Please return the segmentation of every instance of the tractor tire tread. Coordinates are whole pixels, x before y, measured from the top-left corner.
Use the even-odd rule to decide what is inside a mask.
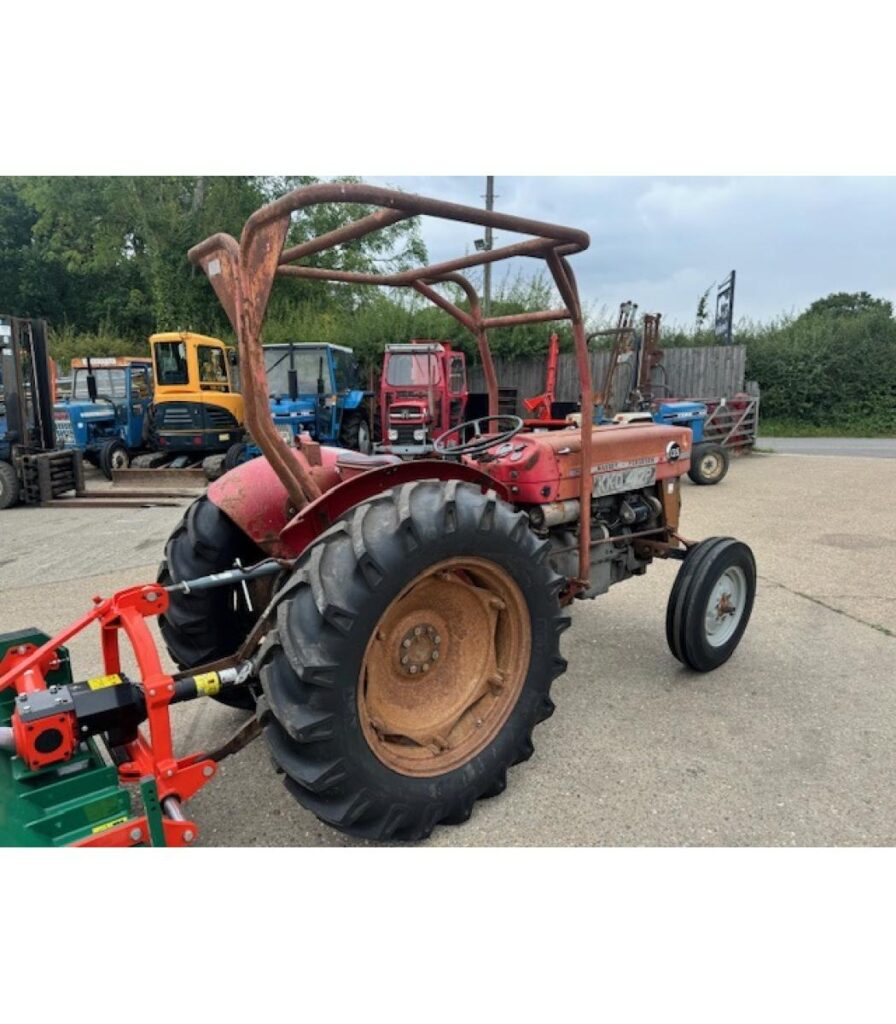
[[[532,756],[531,730],[554,711],[549,686],[567,667],[559,652],[560,635],[570,623],[559,604],[560,578],[541,555],[542,543],[525,527],[525,517],[476,485],[428,480],[403,485],[353,508],[305,551],[277,609],[277,639],[264,654],[259,680],[270,710],[263,727],[274,760],[283,771],[287,789],[303,806],[336,829],[369,841],[421,841],[438,825],[468,820],[478,799],[496,795],[505,789],[507,768]],[[480,542],[482,552],[513,563],[533,620],[532,656],[523,690],[508,719],[491,744],[464,765],[437,777],[412,777],[393,771],[377,758],[364,739],[358,718],[356,684],[372,627],[414,570],[406,564],[415,560],[424,565],[462,551],[465,540],[453,534],[459,530],[468,538],[490,534],[490,540]],[[455,531],[445,529],[453,518]],[[431,549],[441,544],[438,557]]]
[[[187,669],[226,657],[234,653],[253,625],[246,614],[235,612],[231,604],[232,588],[219,588],[188,594],[175,591],[169,595],[169,607],[159,621],[162,636],[171,657],[181,669]],[[264,555],[222,511],[203,495],[190,506],[169,537],[157,578],[159,583],[166,586],[231,568],[236,557],[246,565],[257,561]],[[254,708],[254,697],[243,688],[220,696],[222,703],[241,708]]]
[[[20,492],[19,480],[15,468],[10,462],[0,461],[0,510],[8,509],[18,503]]]
[[[667,612],[667,638],[673,653],[683,665],[695,671],[706,672],[718,667],[732,655],[746,628],[751,614],[755,593],[756,570],[754,554],[746,544],[731,537],[709,538],[693,549],[693,557],[689,556],[681,566],[676,583],[681,579],[681,587],[673,587]],[[743,555],[748,575],[748,605],[734,636],[725,646],[726,650],[723,656],[714,652],[708,658],[705,651],[701,651],[694,637],[695,623],[702,622],[702,613],[695,619],[695,610],[708,599],[707,583],[717,561],[727,550]]]

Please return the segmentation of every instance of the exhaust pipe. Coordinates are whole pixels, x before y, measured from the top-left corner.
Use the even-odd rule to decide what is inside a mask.
[[[15,738],[11,727],[0,727],[0,750],[15,754],[16,750]]]

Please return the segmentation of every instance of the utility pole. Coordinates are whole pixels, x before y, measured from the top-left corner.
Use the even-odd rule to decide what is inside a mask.
[[[485,318],[490,317],[491,297],[491,263],[485,263],[483,269],[483,309]],[[494,176],[486,176],[486,211],[492,212],[494,205]],[[493,247],[493,234],[491,226],[485,226],[485,251],[491,251]]]

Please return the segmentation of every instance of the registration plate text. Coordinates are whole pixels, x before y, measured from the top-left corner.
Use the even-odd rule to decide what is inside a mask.
[[[595,478],[593,488],[593,496],[600,497],[637,490],[652,485],[656,478],[656,468],[653,464],[649,466],[640,466],[598,474]]]

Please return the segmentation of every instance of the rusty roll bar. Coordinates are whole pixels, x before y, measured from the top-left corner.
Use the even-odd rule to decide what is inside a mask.
[[[298,188],[253,213],[244,226],[239,244],[229,235],[217,233],[189,250],[189,259],[205,271],[237,335],[243,378],[246,419],[250,430],[298,510],[321,494],[303,453],[288,446],[274,428],[267,397],[267,387],[260,333],[274,279],[278,275],[335,282],[411,288],[448,313],[475,336],[487,383],[490,415],[497,415],[497,381],[487,334],[489,328],[564,320],[571,320],[581,386],[581,456],[580,497],[583,510],[590,506],[593,392],[582,311],[574,276],[566,257],[585,250],[590,244],[588,233],[572,228],[363,184],[329,183]],[[381,274],[325,269],[294,262],[416,216],[431,216],[531,236],[526,240],[423,267]],[[546,260],[565,307],[484,319],[476,290],[458,271],[519,256]],[[375,211],[313,239],[284,248],[293,213],[324,202],[376,207]],[[579,577],[587,579],[590,560],[590,517],[582,515],[579,537]],[[450,282],[463,290],[470,306],[468,313],[435,289]]]

